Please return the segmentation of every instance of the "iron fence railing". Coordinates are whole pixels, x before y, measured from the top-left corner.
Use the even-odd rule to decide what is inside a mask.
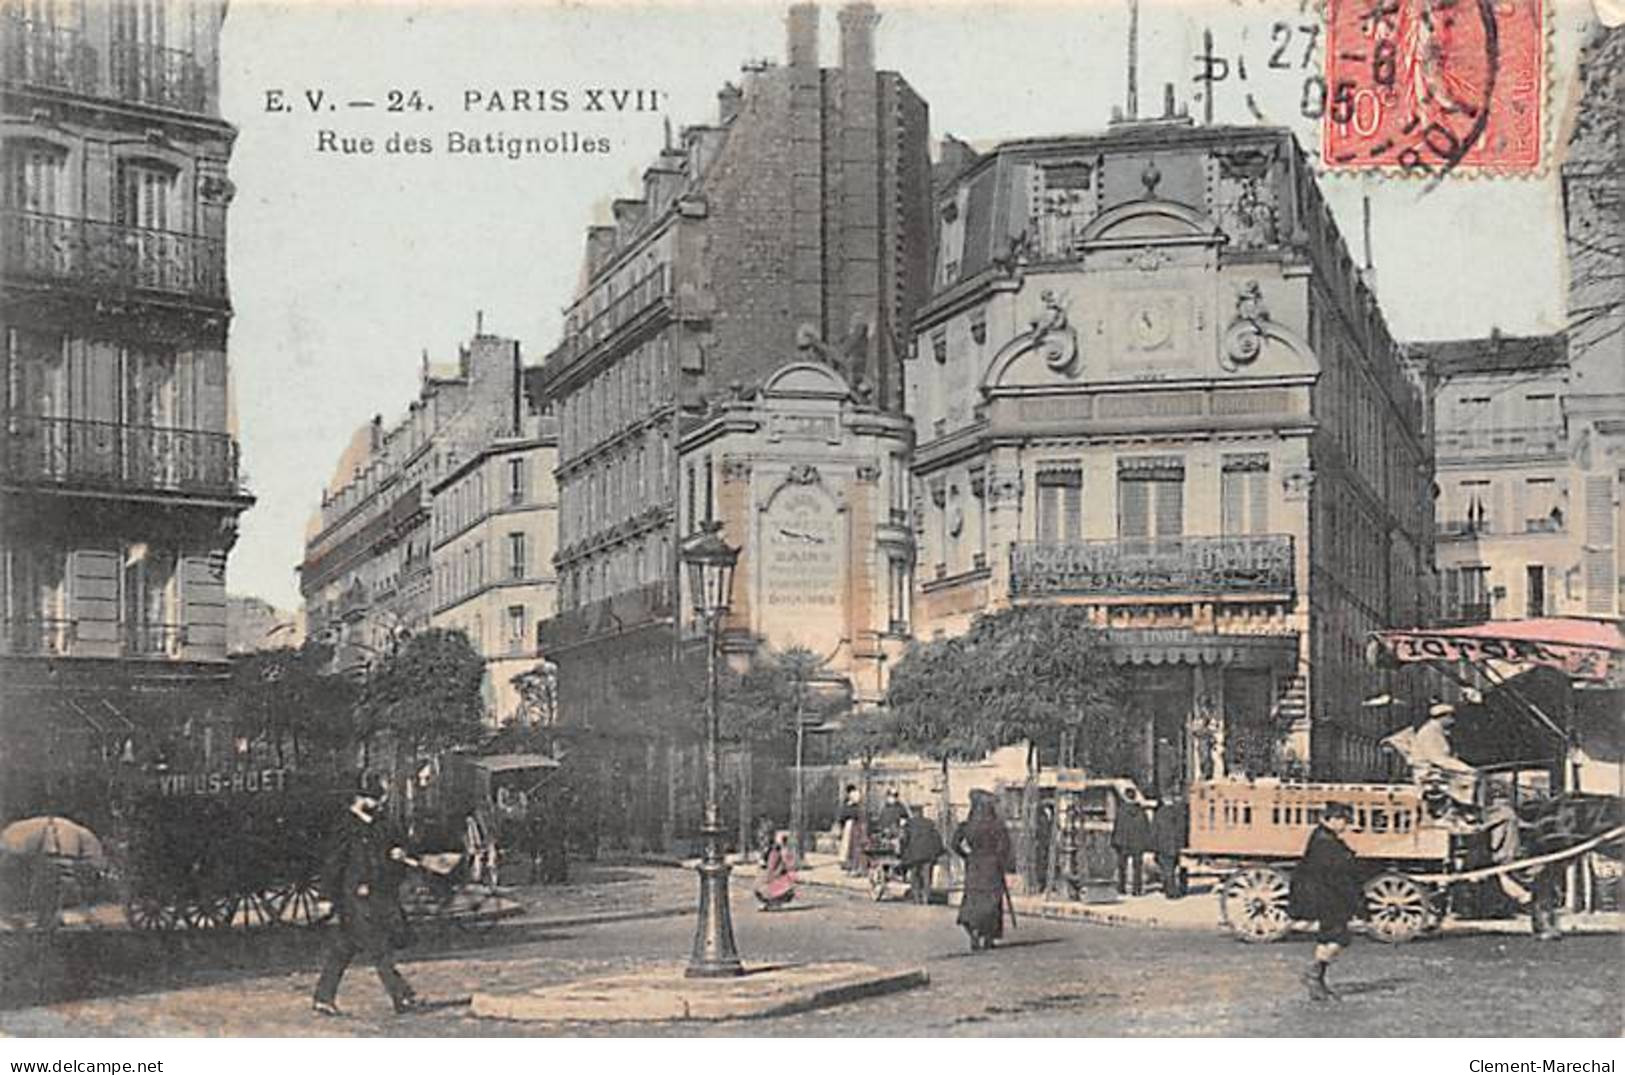
[[[5,417],[5,441],[0,447],[0,473],[11,480],[105,487],[233,494],[239,491],[238,448],[230,434],[198,430],[142,426],[77,419],[12,414]]]
[[[61,618],[18,616],[4,619],[4,630],[0,637],[7,655],[28,656],[32,655],[59,656],[68,654],[76,637],[75,621]]]
[[[195,235],[28,211],[0,210],[0,266],[6,275],[101,288],[141,289],[219,300],[226,298],[225,249],[221,240]]]
[[[13,13],[0,13],[0,71],[5,81],[38,85],[87,94],[96,92],[98,84],[96,51],[85,42],[84,35],[79,29],[21,17]]]
[[[186,644],[186,629],[184,624],[156,623],[135,623],[125,625],[123,636],[123,648],[126,656],[137,657],[168,657],[177,655]]]
[[[203,69],[192,52],[139,42],[115,41],[111,49],[113,87],[120,97],[133,102],[193,112],[202,112],[206,101],[206,87]]]
[[[1068,595],[1117,597],[1189,595],[1195,597],[1234,594],[1286,594],[1295,592],[1294,544],[1291,535],[1229,535],[1099,540],[1058,543],[1016,543],[1011,550],[1011,592],[1013,596]]]
[[[1436,454],[1443,458],[1466,457],[1484,455],[1547,455],[1560,451],[1566,444],[1565,430],[1559,425],[1524,425],[1526,426],[1441,428],[1436,435]]]

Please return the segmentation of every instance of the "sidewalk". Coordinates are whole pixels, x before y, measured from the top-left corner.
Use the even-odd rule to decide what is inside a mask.
[[[332,926],[210,929],[133,930],[124,922],[121,908],[97,915],[97,926],[80,924],[46,932],[31,930],[0,931],[0,965],[10,972],[0,976],[0,1009],[64,1001],[150,988],[170,988],[229,969],[256,968],[265,972],[318,966]],[[694,872],[661,866],[572,863],[572,882],[565,885],[516,887],[486,901],[491,913],[415,921],[413,952],[420,957],[477,951],[530,942],[565,928],[694,914],[697,883]]]
[[[1158,893],[1139,896],[1119,896],[1112,902],[1093,903],[1030,895],[1012,895],[1011,902],[1017,916],[1125,927],[1228,933],[1221,917],[1217,888],[1195,892],[1173,901]],[[807,865],[797,873],[803,883],[872,896],[872,889],[867,877],[846,875],[835,856],[814,853],[806,856]],[[1446,918],[1439,932],[1450,935],[1505,934],[1518,935],[1531,932],[1526,917],[1488,920]],[[1625,931],[1625,913],[1564,914],[1562,921],[1564,933],[1590,935],[1613,935]],[[903,886],[893,885],[887,899],[901,898]],[[949,906],[958,905],[958,890],[948,892]],[[741,876],[753,876],[754,870],[748,867],[738,869]]]

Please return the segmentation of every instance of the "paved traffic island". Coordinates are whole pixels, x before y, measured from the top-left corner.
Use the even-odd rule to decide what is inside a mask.
[[[478,992],[472,996],[471,1013],[477,1018],[532,1022],[661,1023],[683,1021],[709,1022],[789,1015],[925,986],[929,979],[923,968],[885,969],[854,962],[798,964],[757,968],[735,978],[685,978],[683,965],[664,965],[633,973],[595,978],[515,992]]]

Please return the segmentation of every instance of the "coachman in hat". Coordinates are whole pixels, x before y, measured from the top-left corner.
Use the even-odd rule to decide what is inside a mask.
[[[378,815],[388,792],[382,779],[374,773],[362,774],[341,822],[324,867],[323,886],[339,919],[314,993],[313,1011],[324,1016],[340,1016],[335,997],[345,970],[358,954],[373,963],[398,1015],[416,1010],[423,1006],[394,964],[394,951],[406,945],[408,934],[398,892],[408,860],[406,851]]]

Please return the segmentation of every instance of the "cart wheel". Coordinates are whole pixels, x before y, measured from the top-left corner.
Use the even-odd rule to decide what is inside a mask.
[[[223,897],[207,898],[183,905],[179,912],[182,923],[189,928],[200,930],[212,930],[228,928],[234,919],[237,907],[236,896],[224,896]]]
[[[879,902],[885,898],[887,887],[887,868],[882,864],[875,864],[870,867],[868,878],[870,884],[873,901]]]
[[[241,899],[240,912],[243,923],[246,928],[263,928],[277,923],[278,912],[275,900],[276,894],[273,889],[245,894]]]
[[[1421,884],[1402,874],[1389,872],[1378,875],[1365,885],[1364,890],[1371,934],[1375,939],[1396,944],[1410,940],[1425,930],[1433,915],[1430,896]]]
[[[1223,882],[1220,892],[1220,915],[1238,940],[1248,943],[1268,943],[1284,937],[1291,929],[1291,920],[1287,910],[1289,883],[1285,874],[1273,867],[1252,867],[1234,871]]]
[[[132,929],[140,931],[168,931],[173,930],[179,925],[174,910],[151,898],[132,898],[125,903],[126,920]]]
[[[320,894],[313,880],[307,879],[288,883],[275,892],[275,916],[277,921],[283,924],[299,926],[310,926],[322,921],[324,917]]]

